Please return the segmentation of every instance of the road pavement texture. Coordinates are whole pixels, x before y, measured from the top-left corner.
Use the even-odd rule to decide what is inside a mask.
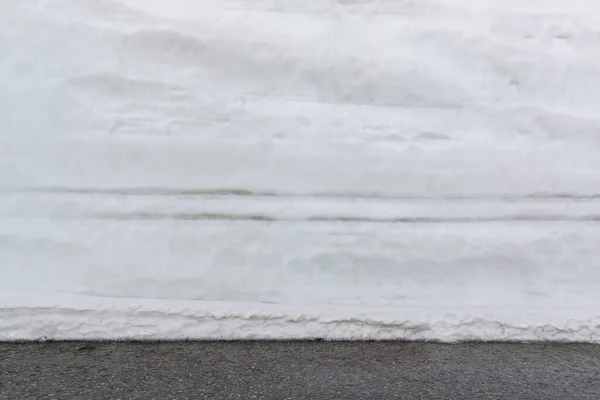
[[[390,342],[137,342],[46,342],[42,343],[0,343],[0,399],[168,399],[333,399],[460,399],[558,399],[600,399],[600,345],[540,344],[437,344]]]

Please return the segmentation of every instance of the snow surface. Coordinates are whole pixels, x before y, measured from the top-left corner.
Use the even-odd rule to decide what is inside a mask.
[[[471,340],[547,340],[600,342],[600,5],[587,0],[432,0],[171,0],[0,0],[0,339],[202,339],[279,338]]]

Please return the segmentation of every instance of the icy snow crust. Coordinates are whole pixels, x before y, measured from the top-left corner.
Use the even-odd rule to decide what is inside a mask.
[[[183,0],[0,0],[0,339],[217,339],[278,338],[470,340],[546,340],[600,342],[600,118],[600,6],[588,1],[373,0],[369,1]]]

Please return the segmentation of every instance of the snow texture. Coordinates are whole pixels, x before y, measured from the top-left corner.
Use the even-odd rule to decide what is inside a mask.
[[[544,340],[600,342],[600,50],[600,6],[588,1],[477,0],[172,0],[0,0],[0,279],[0,339],[196,339],[292,338],[437,340]]]

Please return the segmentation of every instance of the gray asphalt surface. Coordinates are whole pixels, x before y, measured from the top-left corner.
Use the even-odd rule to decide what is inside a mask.
[[[118,343],[46,342],[48,343],[0,344],[0,399],[24,399],[272,399],[446,399],[538,399],[549,400],[600,399],[600,346],[590,345],[530,344],[463,344],[453,345],[389,342],[181,342],[159,343]]]

